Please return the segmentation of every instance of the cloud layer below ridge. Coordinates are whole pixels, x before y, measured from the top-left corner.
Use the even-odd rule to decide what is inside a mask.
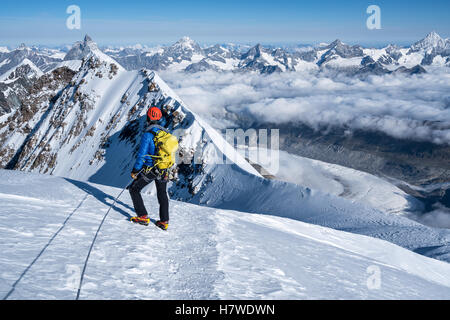
[[[227,113],[238,115],[244,114],[257,122],[271,122],[280,124],[293,121],[298,121],[317,129],[325,127],[343,127],[351,131],[357,129],[380,131],[396,138],[433,142],[439,144],[450,144],[450,70],[444,70],[415,76],[398,74],[381,76],[370,76],[364,79],[323,73],[309,73],[291,72],[267,75],[252,73],[227,73],[207,72],[192,74],[162,73],[162,76],[194,111],[207,118],[218,130],[235,125],[231,122],[223,120]]]

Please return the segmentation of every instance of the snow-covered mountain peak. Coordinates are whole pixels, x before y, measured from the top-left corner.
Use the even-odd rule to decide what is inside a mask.
[[[24,77],[28,79],[36,79],[43,75],[43,73],[33,62],[26,58],[22,62],[10,70],[6,72],[2,75],[0,75],[0,82],[12,82],[16,80],[20,77]]]
[[[337,39],[331,43],[327,48],[330,50],[334,50],[335,51],[339,54],[343,56],[355,54],[359,54],[363,51],[361,47],[356,45],[354,46],[349,45],[343,42],[339,39]]]
[[[81,60],[91,54],[94,54],[98,56],[106,56],[98,47],[96,43],[87,35],[86,35],[83,41],[79,41],[75,43],[66,55],[64,59],[65,61],[72,60]]]
[[[441,36],[437,33],[437,32],[433,31],[429,33],[424,40],[431,42],[436,43],[442,40]]]
[[[195,42],[195,41],[190,38],[191,37],[185,36],[184,36],[175,43],[176,45],[191,46],[196,43]]]
[[[344,43],[339,39],[337,39],[330,44],[328,46],[329,49],[341,46],[343,46],[346,44]]]
[[[219,54],[221,55],[230,53],[230,50],[218,44],[217,44],[213,46],[205,49],[204,50],[207,55],[215,54]]]
[[[200,45],[188,37],[184,37],[172,45],[161,50],[156,50],[154,54],[150,54],[148,63],[144,63],[144,67],[155,70],[164,70],[169,69],[178,71],[183,70],[189,65],[200,61],[206,56]],[[149,54],[147,51],[141,59],[146,60]],[[127,63],[127,57],[124,57],[125,63]]]
[[[389,44],[385,49],[387,52],[399,50],[402,49],[397,45],[393,44]]]
[[[184,43],[182,42],[186,43],[193,42],[193,41],[189,36],[185,36],[178,40],[178,43]]]
[[[364,56],[364,51],[362,47],[356,45],[352,46],[344,43],[338,39],[326,47],[322,49],[327,51],[320,57],[317,63],[319,66],[323,66],[335,68],[354,68],[361,64],[361,60]]]
[[[264,48],[261,44],[257,44],[240,57],[239,68],[250,70],[258,71],[262,73],[267,73],[280,72],[290,70],[296,70],[292,63],[296,60],[291,57],[282,49],[276,49]]]
[[[421,51],[429,53],[434,50],[439,51],[445,48],[446,46],[446,40],[443,39],[440,35],[433,31],[433,32],[429,33],[425,38],[417,42],[413,45],[411,46],[410,51],[411,52],[419,52]]]
[[[86,33],[84,40],[84,42],[85,44],[89,42],[93,42],[92,38],[88,35]]]
[[[15,50],[31,50],[25,43],[21,43],[17,49]]]
[[[186,36],[179,40],[174,44],[170,47],[171,51],[187,51],[200,52],[202,51],[200,45],[190,38]]]
[[[118,72],[126,70],[114,59],[100,50],[95,42],[87,35],[86,35],[83,41],[76,42],[70,51],[65,55],[64,61],[74,62],[78,62],[76,68],[71,68],[78,70],[80,61],[81,59],[81,68],[84,73],[95,70],[96,75],[100,77],[105,76],[112,78]]]
[[[257,44],[246,52],[246,53],[242,55],[242,59],[255,58],[260,56],[261,55],[262,47],[260,44]]]

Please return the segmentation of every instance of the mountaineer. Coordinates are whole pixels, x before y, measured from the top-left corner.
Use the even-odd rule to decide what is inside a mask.
[[[156,221],[155,225],[164,230],[167,230],[169,222],[169,203],[167,193],[167,184],[169,180],[169,171],[175,163],[175,153],[178,148],[178,141],[176,137],[170,133],[166,127],[167,120],[163,116],[161,110],[156,107],[150,107],[147,113],[147,123],[148,127],[142,136],[138,153],[131,175],[134,180],[128,188],[132,199],[135,211],[137,216],[131,218],[131,221],[139,224],[148,225],[150,220],[141,195],[142,189],[155,180],[159,209],[160,220]]]

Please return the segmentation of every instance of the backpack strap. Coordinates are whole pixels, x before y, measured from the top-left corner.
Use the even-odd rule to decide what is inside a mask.
[[[156,132],[155,134],[154,129],[158,129],[167,133],[169,133],[167,129],[157,124],[153,124],[147,127],[146,132],[148,132],[152,134],[155,139],[156,136]],[[156,164],[155,163],[152,167],[148,167],[146,170],[146,173],[150,172],[152,170],[156,167]],[[160,157],[156,155],[152,155],[148,154],[147,156],[149,156],[153,159],[157,158],[161,158]],[[156,149],[158,146],[155,145]]]
[[[146,132],[152,132],[150,133],[154,134],[153,129],[157,128],[158,129],[163,131],[169,134],[168,129],[167,129],[157,124],[153,124],[151,125],[147,128]]]

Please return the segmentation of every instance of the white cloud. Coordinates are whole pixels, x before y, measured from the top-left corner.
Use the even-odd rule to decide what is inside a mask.
[[[434,210],[421,215],[418,215],[413,218],[422,223],[428,226],[439,228],[443,228],[450,229],[450,209],[438,203],[433,206]]]
[[[232,123],[223,119],[227,113],[249,117],[255,121],[268,121],[279,123],[290,121],[300,121],[316,129],[329,126],[344,126],[350,129],[361,129],[381,131],[394,137],[450,144],[450,71],[443,70],[418,76],[398,75],[371,76],[364,80],[353,77],[320,73],[284,73],[268,75],[262,75],[254,73],[225,73],[207,72],[192,74],[161,73],[163,77],[192,109],[206,118],[218,129],[229,127]]]

